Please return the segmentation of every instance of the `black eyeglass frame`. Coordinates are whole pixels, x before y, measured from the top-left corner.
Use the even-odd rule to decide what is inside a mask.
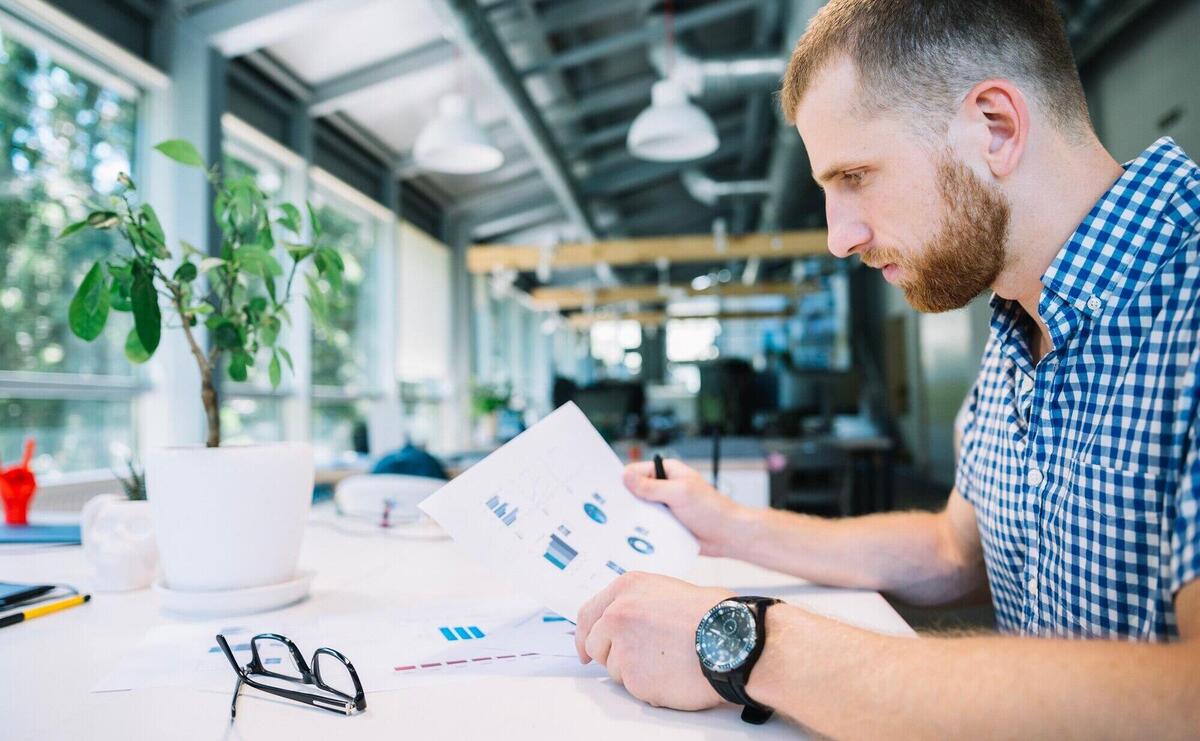
[[[261,691],[315,707],[348,716],[365,710],[367,706],[365,695],[359,676],[348,658],[332,648],[320,647],[313,652],[311,666],[304,658],[297,646],[285,636],[273,633],[263,633],[253,637],[250,642],[252,659],[245,667],[240,667],[225,637],[219,633],[216,637],[217,643],[238,676],[231,704],[231,723],[236,719],[236,706],[241,687],[245,684]],[[259,639],[279,641],[287,648],[300,673],[300,678],[271,671],[265,667],[259,654],[258,643]],[[328,685],[321,677],[318,657],[322,654],[329,655],[343,664],[348,671],[356,689],[353,696]],[[270,677],[297,684],[314,686],[341,699],[341,701],[322,695],[270,685],[254,680],[253,675]]]

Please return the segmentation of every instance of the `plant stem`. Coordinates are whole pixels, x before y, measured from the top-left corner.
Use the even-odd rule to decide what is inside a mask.
[[[207,357],[199,346],[184,314],[182,293],[176,291],[174,295],[175,306],[182,319],[183,330],[190,349],[198,365],[202,382],[201,397],[205,412],[208,430],[207,447],[220,447],[219,399],[213,380],[213,372],[217,353],[215,347],[212,355]]]

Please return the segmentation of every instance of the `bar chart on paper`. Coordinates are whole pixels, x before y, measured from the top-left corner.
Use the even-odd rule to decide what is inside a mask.
[[[693,536],[664,508],[638,500],[624,487],[621,461],[575,405],[568,403],[459,476],[419,505],[481,563],[536,596],[545,606],[572,620],[584,603],[620,574],[635,570],[685,577],[700,549]]]

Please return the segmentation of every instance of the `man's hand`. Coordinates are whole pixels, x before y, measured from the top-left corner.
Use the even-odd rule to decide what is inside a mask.
[[[630,491],[640,498],[665,504],[670,510],[692,533],[700,542],[702,555],[728,556],[730,546],[738,542],[740,530],[749,524],[751,512],[711,486],[700,473],[675,459],[668,459],[663,462],[667,480],[656,479],[653,461],[645,461],[627,465],[624,474],[624,483]]]
[[[699,710],[717,706],[722,700],[703,675],[695,649],[695,631],[705,613],[719,602],[735,593],[719,588],[702,588],[677,579],[638,572],[629,572],[619,577],[581,608],[576,625],[576,647],[583,664],[593,659],[605,666],[613,680],[622,684],[635,697],[652,705],[683,710]]]

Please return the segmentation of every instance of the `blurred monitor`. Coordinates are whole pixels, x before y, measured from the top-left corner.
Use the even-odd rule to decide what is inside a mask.
[[[573,399],[580,409],[606,440],[615,440],[626,437],[636,437],[642,433],[645,402],[645,392],[640,382],[602,381],[590,386],[576,388]]]

